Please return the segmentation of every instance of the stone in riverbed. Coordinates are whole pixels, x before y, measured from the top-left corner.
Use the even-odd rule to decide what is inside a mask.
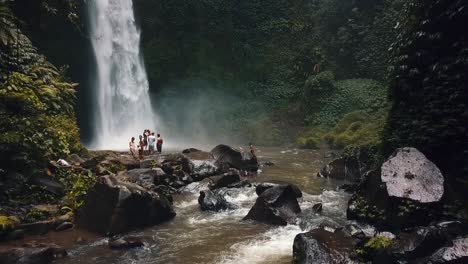
[[[215,191],[212,191],[208,190],[206,191],[201,191],[198,200],[198,202],[202,211],[217,211],[233,209],[236,207],[234,205],[226,201],[226,199],[219,193]]]
[[[230,185],[235,184],[240,182],[240,178],[239,171],[231,169],[230,171],[221,175],[215,176],[208,178],[211,180],[209,186],[210,189],[213,190],[229,186]]]
[[[115,239],[113,239],[109,240],[108,244],[111,249],[115,249],[119,250],[124,249],[129,249],[133,248],[140,247],[144,246],[144,243],[139,238],[135,237],[132,237],[128,236],[130,237],[126,237]]]
[[[188,157],[193,160],[208,160],[213,159],[213,156],[211,154],[211,153],[196,149],[192,148],[190,148],[182,151],[182,153]]]
[[[175,213],[169,201],[165,198],[136,184],[126,182],[122,182],[113,176],[104,176],[99,178],[97,183],[89,190],[85,199],[84,205],[79,208],[76,213],[76,221],[78,226],[99,233],[112,235],[129,231],[136,228],[142,228],[164,222],[174,217]]]
[[[57,226],[55,230],[61,232],[59,231],[63,231],[71,229],[74,227],[74,224],[70,222],[65,222],[61,223],[61,224]]]
[[[402,233],[400,240],[394,252],[394,253],[399,259],[412,262],[418,259],[422,259],[434,253],[442,247],[449,246],[452,240],[460,236],[464,236],[468,235],[468,226],[457,221],[447,221],[436,223],[426,227],[418,227],[409,233]]]
[[[279,185],[268,189],[261,193],[257,199],[254,205],[244,219],[245,220],[253,220],[264,223],[276,225],[285,225],[295,223],[296,218],[301,211],[300,207],[297,200],[297,194],[291,185]]]
[[[18,247],[0,251],[0,259],[2,264],[47,264],[52,262],[58,258],[66,256],[67,252],[62,248],[54,244],[42,244],[38,245],[25,245],[21,247]]]
[[[345,237],[340,234],[333,233],[322,229],[315,229],[310,232],[298,234],[294,239],[293,250],[293,264],[312,264],[347,263],[353,263],[349,258],[355,243],[350,238]]]
[[[468,237],[464,237],[462,238],[458,238],[453,240],[448,246],[441,248],[425,260],[425,263],[438,264],[457,264],[468,263]]]
[[[295,193],[297,198],[298,198],[302,197],[302,193],[301,191],[296,185],[285,182],[277,181],[273,182],[265,182],[261,183],[256,186],[256,192],[259,196],[266,190],[276,186],[285,186],[289,185],[293,189]]]
[[[229,146],[225,145],[218,145],[210,152],[216,161],[217,165],[222,168],[226,166],[240,170],[251,171],[257,172],[258,168],[258,163],[256,159],[245,160],[242,158],[242,154],[238,151]]]
[[[312,208],[312,209],[314,212],[315,213],[321,213],[323,211],[323,207],[322,203],[316,203],[318,204],[314,204]]]

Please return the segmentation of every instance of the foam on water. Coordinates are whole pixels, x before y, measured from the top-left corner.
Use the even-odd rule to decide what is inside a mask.
[[[289,225],[284,227],[275,228],[263,234],[257,239],[241,242],[233,245],[230,252],[226,252],[217,260],[213,263],[234,264],[238,264],[267,263],[271,263],[281,257],[292,256],[292,244],[294,239],[297,234],[302,232],[299,226],[293,225]]]

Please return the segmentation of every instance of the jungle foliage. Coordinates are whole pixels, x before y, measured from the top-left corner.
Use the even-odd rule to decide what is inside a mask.
[[[389,116],[389,121],[384,134],[385,151],[390,154],[396,147],[409,146],[417,147],[439,166],[444,173],[458,177],[460,183],[466,184],[468,169],[467,163],[468,157],[468,133],[467,129],[468,119],[468,94],[467,90],[468,76],[468,40],[465,33],[465,26],[468,19],[468,2],[460,0],[452,1],[437,0],[428,2],[419,2],[406,5],[402,12],[405,19],[398,25],[400,32],[392,48],[395,54],[393,63],[391,91],[393,103]]]
[[[224,93],[243,102],[239,104],[232,100],[224,101],[224,109],[203,106],[202,112],[231,112],[233,115],[218,115],[215,128],[208,122],[209,130],[223,131],[233,138],[252,141],[258,144],[282,144],[297,138],[301,131],[310,128],[302,137],[313,134],[310,129],[329,130],[348,113],[361,110],[369,113],[386,108],[387,74],[391,54],[387,51],[398,33],[395,27],[400,17],[399,11],[405,1],[380,0],[376,1],[362,0],[275,1],[271,0],[227,1],[203,1],[185,0],[163,1],[135,0],[136,15],[142,28],[144,56],[155,101],[160,102],[159,111],[164,116],[180,112],[180,107],[163,107],[178,104],[164,103],[171,100],[167,95],[168,91],[178,91],[182,94],[190,94],[192,90],[201,90],[206,98],[218,99],[217,94]],[[206,85],[197,85],[201,80]]]
[[[36,175],[44,174],[46,166],[50,160],[66,157],[70,153],[77,153],[84,149],[80,142],[79,131],[76,121],[74,109],[76,84],[66,78],[66,67],[57,68],[48,62],[45,57],[41,55],[19,28],[15,27],[15,35],[9,36],[13,39],[0,44],[0,155],[1,183],[9,186],[11,181],[20,188],[32,190],[36,190],[41,187],[29,185],[29,180]],[[9,24],[14,25],[15,21],[7,20]],[[9,19],[9,16],[2,16],[1,19]],[[13,196],[15,188],[10,188]]]

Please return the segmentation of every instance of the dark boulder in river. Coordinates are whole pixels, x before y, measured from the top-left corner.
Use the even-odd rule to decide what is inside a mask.
[[[67,252],[62,248],[54,244],[41,244],[39,245],[24,245],[21,247],[13,248],[1,251],[0,252],[0,262],[3,264],[46,264],[51,263],[58,258],[66,256]]]
[[[231,170],[221,175],[209,177],[210,180],[209,187],[212,191],[213,190],[229,186],[240,182],[240,178],[239,171],[235,170],[236,169],[231,169]]]
[[[340,234],[333,233],[320,228],[306,233],[299,234],[295,237],[293,247],[293,264],[319,264],[342,263],[352,263],[349,256],[354,246],[354,241],[350,238],[344,236]]]
[[[253,220],[264,223],[276,225],[285,225],[294,223],[297,216],[301,211],[300,207],[297,200],[297,193],[291,185],[279,185],[270,188],[261,193],[257,199],[254,205],[244,219],[245,220]]]
[[[296,185],[284,182],[263,182],[265,183],[261,183],[256,186],[256,191],[257,195],[261,195],[266,190],[276,186],[284,186],[288,185],[293,189],[295,193],[297,198],[298,198],[302,197],[302,193],[301,191]]]
[[[394,228],[398,228],[426,224],[430,221],[436,220],[441,211],[442,199],[444,192],[444,179],[439,169],[419,151],[413,148],[403,148],[398,150],[382,165],[381,170],[373,171],[367,174],[364,181],[359,186],[357,192],[349,201],[347,214],[349,219],[363,220],[375,224]]]
[[[109,240],[108,244],[111,249],[119,249],[117,250],[125,249],[129,249],[133,248],[140,247],[144,246],[144,243],[139,238],[135,237],[129,237],[117,238],[119,239],[113,239]]]
[[[194,148],[190,148],[182,151],[182,153],[192,160],[206,160],[213,159],[212,155],[211,153],[200,150]]]
[[[210,152],[217,163],[218,167],[224,167],[226,166],[240,170],[251,171],[258,171],[258,163],[256,159],[243,159],[241,151],[236,150],[229,146],[225,145],[218,145]]]
[[[78,209],[76,213],[76,220],[78,226],[98,233],[112,235],[129,231],[136,228],[141,228],[161,223],[174,217],[175,213],[171,205],[167,199],[134,183],[123,182],[112,176],[102,176],[98,181],[88,192],[83,206]]]
[[[208,191],[201,191],[198,200],[198,202],[202,211],[218,211],[223,210],[234,209],[235,207],[234,205],[226,201],[226,199],[219,193],[215,191],[211,191],[207,190]]]
[[[399,241],[393,253],[399,260],[410,262],[415,262],[426,259],[429,256],[436,253],[440,248],[453,246],[453,240],[459,237],[466,237],[468,234],[468,227],[467,225],[457,221],[446,221],[432,224],[426,227],[421,226],[416,228],[409,233],[401,233]],[[468,255],[468,248],[465,248],[465,251]],[[432,262],[436,264],[440,262]]]

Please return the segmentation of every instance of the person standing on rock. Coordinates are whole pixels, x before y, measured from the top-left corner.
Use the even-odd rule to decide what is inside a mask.
[[[151,135],[148,136],[148,141],[149,153],[150,155],[154,154],[155,150],[156,140],[154,132],[152,132]]]
[[[130,152],[135,159],[137,158],[137,148],[135,144],[135,139],[136,138],[132,137],[130,143],[129,141],[129,146]]]
[[[144,149],[147,149],[148,143],[149,130],[147,129],[145,129],[143,135]]]
[[[161,153],[162,152],[162,148],[163,140],[160,134],[157,134],[157,149],[158,153]]]
[[[143,160],[143,155],[144,147],[145,145],[144,140],[142,135],[139,135],[139,150],[138,148],[139,155],[139,159],[142,160]]]

